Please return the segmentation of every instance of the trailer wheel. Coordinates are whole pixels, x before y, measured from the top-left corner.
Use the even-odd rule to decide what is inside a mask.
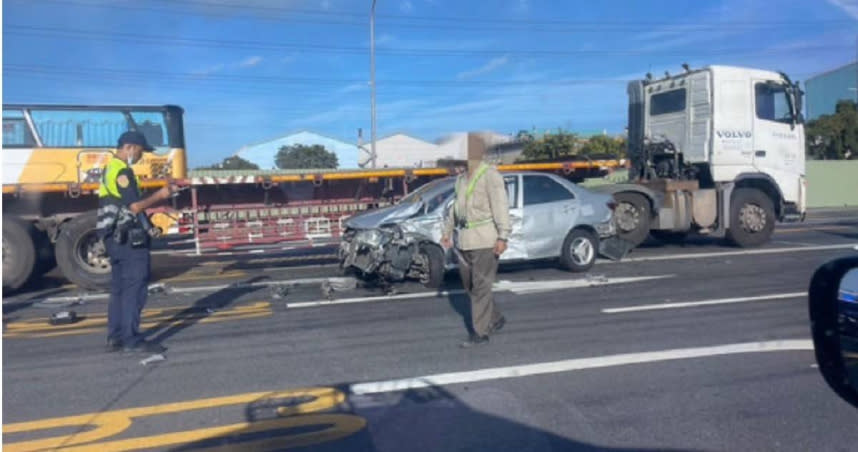
[[[22,287],[30,280],[34,273],[36,262],[36,252],[32,235],[27,226],[15,220],[3,218],[2,223],[2,245],[3,277],[3,287],[12,290],[16,290]]]
[[[445,253],[441,248],[433,244],[425,243],[420,245],[419,252],[423,256],[426,267],[420,279],[421,284],[428,288],[435,289],[440,288],[443,283],[445,274]]]
[[[651,213],[651,209],[648,200],[642,195],[635,193],[618,193],[613,196],[617,201],[617,206],[614,212],[615,223],[617,227],[618,236],[636,247],[642,243],[647,237],[650,231]]]
[[[769,240],[773,232],[776,219],[772,200],[760,190],[751,188],[740,188],[734,191],[731,201],[730,214],[730,226],[727,232],[727,239],[734,244],[741,247],[753,247],[761,245]]]
[[[582,229],[575,229],[568,234],[564,241],[561,257],[561,262],[566,269],[573,272],[586,272],[594,265],[599,251],[598,237],[592,232]]]
[[[81,288],[90,289],[103,289],[109,287],[111,276],[111,266],[103,242],[98,239],[96,232],[96,214],[92,212],[79,215],[63,226],[55,247],[57,263],[63,274],[67,279]]]

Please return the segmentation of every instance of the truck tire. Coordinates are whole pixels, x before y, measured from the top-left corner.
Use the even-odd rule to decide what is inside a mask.
[[[649,234],[652,214],[649,202],[644,196],[636,193],[618,193],[613,196],[617,201],[617,206],[614,213],[618,236],[622,239],[630,243],[636,247],[645,241]]]
[[[420,281],[425,287],[432,289],[437,289],[441,287],[443,283],[445,274],[445,253],[439,246],[428,243],[420,244],[420,252],[424,257],[428,265],[427,274],[422,277]]]
[[[30,228],[16,220],[4,218],[2,222],[3,287],[12,290],[16,290],[22,287],[33,277],[36,264],[36,251]]]
[[[96,235],[96,215],[94,211],[77,216],[62,227],[55,247],[57,264],[65,277],[80,288],[96,290],[109,287],[111,276],[110,262],[103,244]]]
[[[564,241],[561,253],[561,264],[568,270],[572,272],[585,272],[592,268],[597,258],[599,250],[599,241],[597,236],[593,232],[582,229],[573,229],[567,236]]]
[[[765,193],[757,189],[749,188],[738,188],[733,193],[730,209],[730,224],[726,234],[729,242],[741,247],[753,247],[761,245],[769,240],[773,232],[776,220],[773,202]]]

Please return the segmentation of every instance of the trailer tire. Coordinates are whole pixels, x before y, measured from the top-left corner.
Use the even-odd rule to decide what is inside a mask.
[[[95,212],[80,214],[63,226],[55,247],[57,264],[65,277],[80,288],[96,290],[109,287],[111,276],[110,260],[107,254],[103,243],[96,236],[96,224],[97,218]]]
[[[726,234],[728,241],[740,247],[755,247],[766,243],[770,238],[774,230],[776,219],[773,202],[764,192],[753,188],[738,188],[733,193],[730,209],[730,224]]]
[[[422,243],[419,248],[420,252],[426,259],[428,267],[428,274],[421,278],[421,283],[426,287],[432,289],[437,289],[441,287],[443,283],[445,275],[445,253],[439,246],[428,243]]]
[[[22,287],[34,276],[36,263],[36,250],[31,229],[20,222],[12,219],[2,219],[3,287],[12,290],[16,290]]]
[[[635,193],[621,193],[613,195],[617,202],[617,206],[615,210],[615,220],[619,237],[636,247],[645,241],[650,232],[650,226],[652,215],[649,201],[643,195]]]
[[[583,229],[573,229],[564,240],[561,257],[561,264],[568,270],[572,272],[585,272],[591,269],[595,263],[599,252],[599,241],[597,235],[590,231]]]

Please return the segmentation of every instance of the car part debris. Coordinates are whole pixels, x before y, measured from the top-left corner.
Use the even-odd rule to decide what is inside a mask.
[[[153,284],[148,285],[148,295],[162,294],[167,292],[167,288],[165,284],[163,283],[157,283]]]
[[[166,357],[162,354],[154,354],[140,361],[140,364],[145,366],[149,364],[157,362],[166,360]]]
[[[276,299],[286,298],[288,296],[290,288],[289,286],[281,285],[271,287],[271,289],[273,298]]]
[[[71,324],[75,323],[78,319],[77,315],[75,311],[59,311],[51,315],[49,322],[52,325],[64,325]]]

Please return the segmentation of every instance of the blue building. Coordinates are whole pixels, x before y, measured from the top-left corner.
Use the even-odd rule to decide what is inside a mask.
[[[276,169],[275,162],[276,155],[281,147],[299,144],[308,146],[320,145],[337,155],[340,169],[353,169],[358,168],[358,161],[361,156],[361,151],[356,144],[346,142],[333,138],[307,131],[302,131],[279,138],[246,146],[237,151],[236,155],[257,165],[263,170]]]
[[[822,115],[833,114],[838,100],[858,100],[858,62],[852,63],[809,78],[805,83],[806,99],[806,110],[807,120],[816,119]]]

